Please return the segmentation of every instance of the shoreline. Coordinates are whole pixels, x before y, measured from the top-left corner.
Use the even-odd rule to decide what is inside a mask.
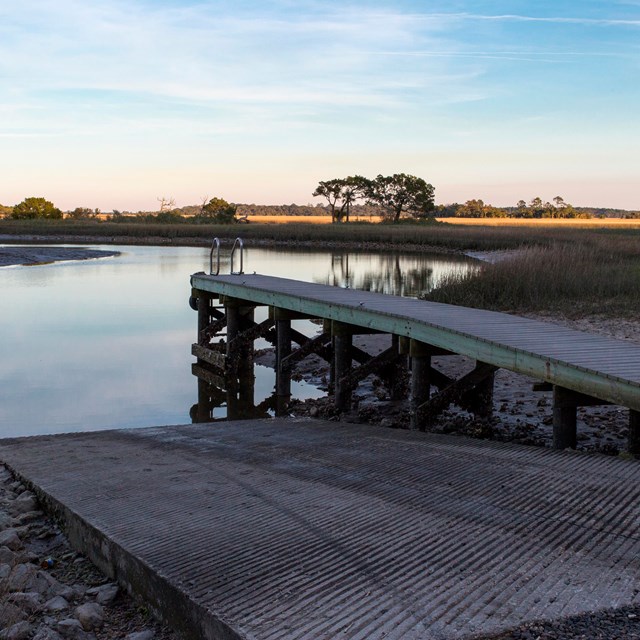
[[[189,247],[198,247],[211,248],[212,238],[180,237],[171,238],[156,236],[141,237],[123,236],[87,236],[62,235],[58,236],[42,235],[18,235],[0,234],[0,244],[13,244],[54,245],[58,244],[85,245],[164,246]],[[263,248],[274,247],[326,250],[363,250],[412,253],[427,253],[456,256],[463,258],[476,258],[471,253],[440,246],[420,244],[404,244],[390,245],[384,242],[337,240],[310,240],[288,239],[279,240],[251,238],[245,241],[246,248],[257,247]],[[231,245],[236,236],[220,237],[222,245]]]
[[[110,251],[80,247],[60,247],[44,246],[40,247],[0,247],[0,267],[23,266],[34,266],[59,262],[87,260],[110,257],[121,255],[116,251]]]

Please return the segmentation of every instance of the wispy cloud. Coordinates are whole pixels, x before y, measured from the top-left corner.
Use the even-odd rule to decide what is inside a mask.
[[[430,38],[413,25],[409,17],[394,13],[376,14],[346,12],[310,19],[293,15],[289,19],[218,14],[201,5],[179,9],[154,10],[103,2],[89,4],[65,0],[56,4],[28,1],[10,10],[5,9],[0,46],[0,70],[18,87],[79,88],[134,90],[197,99],[280,102],[343,102],[349,105],[370,103],[374,97],[383,98],[388,70],[371,68],[368,53],[382,42],[423,44]],[[423,82],[429,84],[429,73],[424,73]],[[401,76],[403,70],[395,68],[394,73]]]
[[[450,14],[434,14],[428,17],[437,17],[464,20],[508,22],[523,22],[540,23],[563,24],[569,24],[585,26],[640,26],[640,19],[623,19],[601,18],[574,17],[552,16],[533,16],[514,14],[491,15],[485,14],[459,13],[454,13]]]

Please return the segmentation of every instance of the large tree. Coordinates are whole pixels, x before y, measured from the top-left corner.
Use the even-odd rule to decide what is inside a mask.
[[[367,196],[370,186],[370,181],[364,177],[356,175],[345,178],[328,180],[319,182],[318,186],[315,190],[312,195],[316,197],[320,196],[327,199],[330,209],[333,222],[349,221],[350,211],[351,207],[357,199]]]
[[[405,214],[417,218],[423,218],[435,213],[434,198],[435,188],[421,178],[402,173],[389,176],[378,175],[373,181],[369,181],[368,185],[367,200],[372,204],[376,204],[382,207],[386,219],[395,223]]]
[[[28,197],[20,203],[14,206],[11,216],[16,219],[34,219],[39,218],[58,219],[62,219],[63,215],[61,210],[54,206],[53,203],[41,197]]]

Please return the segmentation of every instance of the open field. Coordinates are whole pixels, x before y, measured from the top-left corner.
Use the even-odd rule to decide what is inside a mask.
[[[249,215],[248,219],[250,223],[265,224],[288,224],[292,223],[309,224],[331,224],[331,215],[325,215],[298,216],[276,215]],[[351,216],[351,222],[369,222],[376,223],[380,221],[379,216],[357,216]]]
[[[562,218],[554,219],[544,218],[540,219],[526,218],[461,218],[450,217],[446,218],[438,218],[439,221],[457,225],[482,226],[505,227],[503,226],[530,227],[555,227],[578,228],[640,228],[640,219],[604,218],[593,218],[589,219],[585,218]]]

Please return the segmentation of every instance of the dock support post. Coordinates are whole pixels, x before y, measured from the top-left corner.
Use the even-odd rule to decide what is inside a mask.
[[[562,387],[555,385],[553,393],[553,448],[556,449],[576,448],[577,442],[577,406],[574,397],[574,393]]]
[[[291,393],[291,375],[290,368],[282,365],[282,361],[291,354],[291,319],[276,319],[276,385],[277,407],[276,414],[281,415],[290,399]]]
[[[245,414],[254,407],[255,395],[254,352],[254,341],[250,340],[239,348],[239,359],[237,372],[238,378],[238,389],[240,405],[240,411]],[[240,309],[240,323],[242,329],[253,324],[255,307],[244,307]]]
[[[492,417],[493,413],[493,402],[495,375],[495,370],[477,383],[473,391],[473,398],[471,402],[471,407],[472,411],[477,418],[484,419],[488,419]],[[476,369],[484,366],[484,362],[476,361]]]
[[[629,453],[637,457],[640,457],[640,411],[630,409],[629,414],[628,450]]]
[[[428,345],[415,340],[411,340],[409,350],[411,361],[411,379],[410,402],[410,430],[417,430],[423,427],[419,409],[420,406],[427,402],[430,396],[431,349]]]
[[[352,334],[349,327],[339,322],[332,322],[332,333],[334,341],[334,398],[336,409],[340,411],[347,411],[351,408],[352,392],[352,388],[345,380],[346,376],[350,373],[352,362]]]
[[[210,305],[211,299],[210,294],[199,290],[197,293],[198,330],[197,343],[201,344],[203,332],[209,324],[210,320]]]

